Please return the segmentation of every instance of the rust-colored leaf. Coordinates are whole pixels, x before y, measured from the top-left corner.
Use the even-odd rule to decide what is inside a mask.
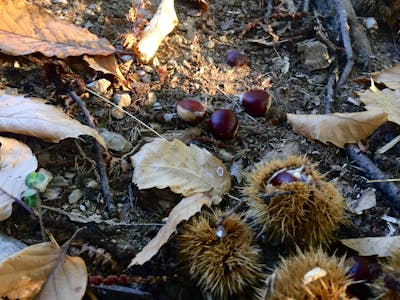
[[[372,134],[377,128],[387,122],[388,118],[388,114],[380,110],[372,110],[368,111],[353,113],[338,113],[322,115],[305,115],[287,114],[287,118],[289,123],[297,133],[301,134],[310,139],[314,140],[318,140],[324,143],[331,143],[343,149],[346,144],[356,143]]]
[[[0,51],[12,55],[24,55],[36,52],[40,52],[48,57],[55,56],[59,58],[64,58],[70,56],[79,56],[84,54],[95,55],[110,55],[115,51],[114,47],[104,38],[99,38],[85,29],[81,28],[48,14],[45,10],[38,6],[24,0],[0,0]]]

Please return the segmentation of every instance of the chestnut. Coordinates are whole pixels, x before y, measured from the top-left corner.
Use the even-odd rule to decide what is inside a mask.
[[[236,49],[231,49],[233,50],[230,50],[226,53],[225,60],[228,65],[232,67],[241,67],[247,65],[248,61],[248,59],[247,55]]]
[[[206,106],[205,104],[195,100],[189,99],[185,99],[178,102],[176,107],[177,113],[181,120],[191,123],[198,122],[204,119],[206,115]]]
[[[228,109],[217,109],[211,116],[208,122],[208,126],[210,130],[214,137],[222,141],[232,139],[235,135],[238,129],[238,120],[234,112]]]
[[[244,108],[245,112],[254,117],[260,117],[265,116],[269,109],[272,101],[271,96],[268,92],[260,89],[256,89],[248,91],[240,96],[240,101]]]
[[[271,184],[274,186],[279,186],[283,184],[284,183],[291,183],[297,181],[299,181],[299,179],[289,172],[285,170],[282,170],[273,176],[270,180],[270,184]]]

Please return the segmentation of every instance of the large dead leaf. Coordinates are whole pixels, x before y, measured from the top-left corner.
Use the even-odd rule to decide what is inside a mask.
[[[387,122],[388,117],[386,112],[374,110],[369,111],[352,113],[338,113],[322,115],[305,115],[287,114],[287,118],[289,123],[297,133],[301,134],[312,140],[316,139],[324,143],[328,142],[342,148],[347,144],[356,143],[372,134],[377,128]]]
[[[146,62],[150,60],[155,54],[164,38],[173,30],[178,23],[178,19],[175,11],[174,4],[174,0],[162,0],[150,22],[143,32],[139,42],[137,46],[137,50],[140,58],[141,59]]]
[[[386,237],[371,237],[348,239],[344,239],[340,240],[344,245],[358,252],[359,255],[364,256],[371,256],[376,255],[382,257],[392,256],[392,252],[400,248],[400,236],[390,236]]]
[[[400,91],[394,91],[390,89],[386,89],[380,90],[376,88],[373,84],[370,89],[363,92],[358,93],[362,102],[367,106],[364,107],[368,110],[375,110],[380,109],[388,114],[388,120],[396,123],[400,125]]]
[[[21,95],[13,95],[2,93],[0,89],[0,132],[9,132],[37,137],[44,140],[52,142],[58,142],[62,139],[69,138],[75,138],[81,135],[89,135],[93,137],[106,149],[105,142],[96,130],[84,125],[73,119],[54,106],[45,104],[46,100],[38,98],[26,98]]]
[[[156,187],[162,189],[168,187],[175,193],[179,193],[185,196],[189,196],[194,194],[212,191],[216,195],[222,195],[228,192],[231,186],[231,182],[229,173],[221,161],[214,157],[206,150],[193,145],[187,146],[179,140],[175,139],[171,142],[161,139],[155,139],[154,141],[143,146],[140,151],[130,158],[134,167],[133,182],[137,184],[140,189],[146,189]]]
[[[35,171],[37,167],[37,160],[28,146],[14,139],[2,137],[0,137],[0,188],[6,192],[0,191],[0,221],[7,219],[12,214],[12,204],[15,200],[11,197],[20,198],[22,193],[27,189],[25,182],[25,177],[31,172]]]
[[[40,295],[40,299],[47,300],[53,299],[62,300],[68,300],[81,299],[85,293],[87,281],[87,275],[86,266],[83,260],[78,257],[71,257],[66,255],[60,265],[55,269],[58,260],[62,254],[62,250],[49,242],[45,242],[28,247],[8,258],[0,263],[0,296],[6,296],[10,299],[33,299],[40,291],[48,276],[52,275],[45,288]]]
[[[389,88],[395,90],[399,90],[400,88],[400,65],[396,65],[396,66],[388,68],[382,71],[378,74],[374,76],[373,77],[374,81],[378,83],[382,83],[386,85]]]
[[[115,51],[114,47],[105,39],[99,38],[85,29],[81,28],[48,14],[45,10],[38,6],[23,0],[0,0],[0,48],[2,52],[13,55],[24,55],[36,52],[40,52],[48,57],[55,56],[61,58],[72,56],[79,56],[84,54],[95,55],[110,55]]]
[[[141,265],[151,259],[168,240],[170,236],[174,233],[178,224],[184,220],[188,220],[192,216],[198,212],[200,212],[203,205],[210,206],[213,201],[207,194],[200,193],[189,197],[183,198],[173,209],[169,214],[167,223],[159,230],[157,234],[136,256],[131,262],[128,267],[128,268],[134,265]]]

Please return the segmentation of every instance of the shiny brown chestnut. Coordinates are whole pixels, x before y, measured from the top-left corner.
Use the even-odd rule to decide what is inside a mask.
[[[231,49],[233,50],[230,50],[226,53],[225,60],[228,65],[232,67],[241,67],[247,65],[248,61],[248,59],[247,55],[236,49]]]
[[[208,122],[208,126],[211,132],[215,138],[225,141],[233,138],[237,132],[238,128],[238,120],[234,112],[228,109],[219,109],[214,112],[211,116]]]
[[[192,123],[201,121],[205,118],[206,114],[206,106],[205,104],[195,100],[189,99],[185,99],[178,102],[176,107],[177,113],[180,118],[181,119],[186,122]]]
[[[240,96],[240,101],[246,113],[254,117],[260,117],[265,116],[269,109],[271,105],[272,101],[271,95],[266,91],[258,89],[248,91]]]

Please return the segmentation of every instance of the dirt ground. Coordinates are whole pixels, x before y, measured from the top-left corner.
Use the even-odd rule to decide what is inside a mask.
[[[232,174],[232,187],[230,194],[240,198],[240,190],[245,185],[241,172],[249,172],[257,162],[274,158],[283,158],[292,154],[307,155],[326,176],[327,180],[335,182],[348,202],[356,199],[370,186],[361,167],[349,160],[345,151],[333,146],[311,141],[295,133],[285,119],[286,113],[324,113],[329,67],[313,71],[308,70],[304,64],[303,54],[298,51],[299,43],[316,38],[313,29],[317,18],[312,14],[272,19],[270,24],[274,34],[288,42],[275,43],[262,20],[265,10],[259,1],[209,1],[209,11],[205,13],[194,8],[184,0],[175,2],[179,25],[165,40],[151,63],[143,64],[134,59],[126,77],[136,81],[130,94],[134,102],[126,109],[167,137],[177,137],[207,149],[223,161]],[[58,190],[59,194],[52,200],[44,198],[44,205],[63,211],[45,210],[44,223],[60,244],[67,240],[77,228],[87,225],[88,229],[77,236],[71,248],[71,253],[80,254],[85,259],[89,274],[102,276],[127,274],[134,287],[153,294],[155,299],[202,299],[201,293],[180,269],[174,238],[149,262],[143,266],[125,270],[131,259],[157,232],[163,219],[179,200],[178,196],[166,190],[153,190],[139,191],[131,182],[132,170],[128,154],[111,151],[106,157],[107,167],[112,195],[119,214],[110,222],[98,184],[94,166],[92,145],[89,140],[65,140],[58,144],[49,144],[34,138],[20,137],[31,147],[39,159],[39,166],[50,171],[55,178],[49,188]],[[125,17],[131,4],[130,0],[94,1],[89,0],[55,1],[35,1],[62,18],[81,26],[121,47],[120,35],[130,30],[130,25]],[[24,57],[12,57],[1,54],[0,59],[0,87],[15,88],[18,92],[47,99],[83,122],[83,113],[68,98],[66,93],[50,75],[48,67],[36,63],[45,60],[39,55]],[[347,100],[355,98],[354,92],[368,88],[368,80],[370,73],[398,63],[400,54],[397,50],[398,37],[395,30],[380,22],[377,31],[367,31],[374,55],[370,68],[356,64],[347,82],[335,94],[332,112],[350,112],[363,110],[362,106]],[[205,123],[189,126],[174,115],[176,103],[185,97],[193,97],[207,102],[210,113],[218,108],[228,108],[236,111],[239,121],[239,130],[235,138],[225,143],[214,141]],[[339,238],[394,235],[399,234],[398,226],[381,219],[384,214],[399,218],[399,212],[391,211],[387,196],[376,190],[377,206],[360,215],[348,213],[350,222],[335,235]],[[89,96],[87,104],[99,127],[123,135],[136,150],[154,135],[127,116],[120,120],[111,117],[111,107],[95,97]],[[375,151],[400,133],[398,125],[387,123],[368,139],[366,154],[391,178],[400,178],[399,145],[379,156]],[[39,225],[22,208],[15,206],[13,215],[0,225],[0,230],[28,244],[41,242]],[[244,113],[238,102],[240,94],[255,87],[266,89],[272,94],[273,101],[271,109],[265,118],[253,118]],[[100,78],[110,79],[114,83],[104,96],[108,98],[122,91],[114,77],[91,71],[81,59],[70,59],[67,64],[87,83]],[[232,69],[225,62],[225,54],[230,49],[239,49],[248,55],[249,65]],[[266,249],[265,267],[272,267],[286,251],[280,244]],[[287,9],[286,0],[274,1],[273,13],[285,15]],[[84,196],[75,203],[70,203],[68,197],[75,188],[81,190]],[[232,205],[232,200],[226,197],[221,206],[226,209]],[[104,299],[124,296],[105,292]],[[259,43],[262,38],[270,45]],[[298,6],[301,1],[289,1]],[[260,24],[252,23],[260,17]],[[122,67],[124,58],[118,57]],[[345,62],[340,58],[340,67]]]

